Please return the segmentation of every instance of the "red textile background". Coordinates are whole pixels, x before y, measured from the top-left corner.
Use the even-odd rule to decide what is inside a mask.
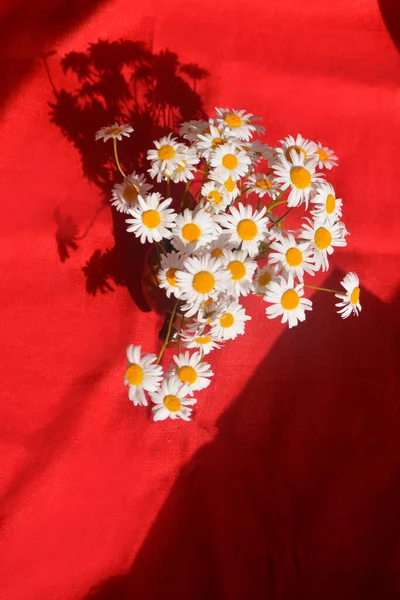
[[[1,305],[2,379],[0,473],[2,521],[1,525],[0,598],[6,600],[166,599],[388,599],[400,598],[400,485],[398,229],[400,109],[399,7],[397,1],[339,0],[333,2],[309,0],[227,0],[130,2],[122,0],[3,1],[0,10],[1,93],[0,150],[1,230]],[[193,422],[152,423],[149,410],[133,408],[122,385],[126,344],[141,343],[148,352],[157,350],[158,318],[137,308],[125,285],[114,285],[87,294],[82,268],[93,254],[113,247],[111,210],[102,210],[89,230],[61,262],[56,247],[54,209],[83,233],[101,204],[100,189],[83,174],[80,153],[49,118],[49,104],[55,97],[41,55],[55,49],[48,62],[55,87],[69,89],[73,76],[63,73],[59,61],[69,51],[83,51],[99,39],[112,41],[120,38],[145,41],[154,53],[169,48],[183,62],[196,63],[211,73],[197,88],[208,113],[216,106],[242,107],[264,118],[271,144],[291,132],[322,141],[336,150],[341,162],[331,178],[344,202],[346,224],[351,233],[347,249],[334,254],[331,271],[317,280],[334,288],[345,271],[356,270],[362,282],[362,317],[341,322],[328,295],[314,293],[315,309],[304,324],[290,331],[277,322],[265,320],[263,302],[246,302],[253,317],[245,336],[209,358],[217,375],[206,393],[199,394]]]

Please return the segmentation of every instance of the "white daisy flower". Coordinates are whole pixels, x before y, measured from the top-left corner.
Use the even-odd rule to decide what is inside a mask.
[[[211,170],[209,174],[209,180],[217,183],[221,185],[227,194],[231,202],[237,198],[240,193],[240,191],[235,181],[231,177],[225,178],[220,175],[217,171],[213,171]]]
[[[256,256],[258,252],[258,245],[264,238],[267,231],[267,226],[268,218],[264,217],[266,210],[264,206],[261,211],[253,210],[250,205],[245,206],[239,202],[237,208],[233,206],[229,207],[230,214],[218,215],[221,226],[225,228],[223,232],[228,231],[230,234],[230,240],[236,245],[241,245],[241,249],[247,251],[250,256]]]
[[[300,134],[298,134],[296,138],[290,135],[280,141],[281,147],[277,147],[274,149],[276,154],[285,157],[288,162],[292,162],[291,153],[292,150],[295,151],[298,156],[302,156],[304,160],[307,160],[310,156],[314,155],[317,149],[317,145],[314,141],[309,141]]]
[[[220,258],[224,250],[230,250],[234,248],[234,244],[230,241],[231,235],[225,232],[221,234],[207,246],[207,250],[213,258]]]
[[[154,421],[164,420],[168,418],[175,419],[180,418],[189,422],[192,410],[191,406],[196,403],[196,399],[187,397],[190,393],[189,386],[182,384],[180,380],[173,375],[162,381],[161,389],[150,394],[152,402],[156,405],[152,407],[153,417]]]
[[[334,295],[342,301],[335,304],[339,309],[337,312],[341,315],[343,319],[348,317],[352,314],[358,315],[362,308],[359,300],[360,294],[359,279],[355,272],[349,272],[341,282],[341,284],[347,292],[344,294],[336,294]]]
[[[228,293],[234,297],[245,296],[253,290],[253,284],[252,282],[253,276],[257,268],[257,263],[249,258],[247,252],[243,250],[237,251],[228,250],[224,249],[223,254],[220,258],[225,267],[228,271],[230,275],[230,280],[226,288]]]
[[[138,174],[134,171],[126,178],[122,184],[115,184],[112,190],[112,196],[111,205],[115,206],[118,211],[124,213],[128,213],[130,208],[132,208],[136,203],[139,195],[143,197],[146,196],[149,191],[153,186],[147,183],[143,174]]]
[[[187,208],[182,213],[177,216],[175,226],[172,232],[173,236],[172,243],[178,250],[185,252],[189,254],[196,251],[200,248],[206,245],[218,237],[220,230],[218,223],[214,221],[210,214],[200,207],[193,211]]]
[[[122,125],[117,124],[119,123],[114,123],[114,125],[107,127],[103,127],[98,131],[96,132],[95,137],[95,141],[102,139],[105,143],[109,139],[113,138],[119,140],[117,141],[122,141],[122,136],[130,137],[130,133],[134,131],[132,127],[128,124]]]
[[[227,304],[226,310],[216,318],[211,327],[211,335],[213,335],[216,340],[226,340],[235,339],[239,335],[243,335],[245,331],[245,324],[247,320],[251,320],[251,316],[247,315],[244,309],[235,299]]]
[[[247,149],[253,165],[255,165],[262,160],[267,160],[269,164],[274,158],[273,148],[257,139],[250,142],[245,146],[242,146],[242,149]]]
[[[221,346],[213,336],[209,333],[205,333],[202,331],[198,332],[190,333],[182,333],[181,336],[182,342],[185,347],[189,349],[196,349],[200,351],[203,355],[209,354],[213,349],[219,349]]]
[[[251,164],[251,160],[247,153],[237,147],[237,145],[231,143],[227,143],[217,147],[210,155],[210,164],[214,169],[215,175],[222,181],[226,181],[229,177],[234,181],[238,180],[241,177],[245,176],[248,172]]]
[[[267,265],[262,268],[259,268],[256,273],[253,284],[254,286],[254,291],[257,295],[264,296],[268,287],[271,282],[277,279],[277,274],[275,268],[267,264]]]
[[[220,129],[210,123],[209,129],[203,133],[199,133],[197,140],[195,144],[200,156],[201,156],[208,161],[210,156],[214,150],[218,147],[223,145],[227,143],[227,139],[223,132],[222,134]]]
[[[179,134],[186,139],[193,142],[197,141],[199,134],[203,134],[205,132],[209,132],[210,128],[210,123],[203,120],[193,120],[186,122],[182,123],[179,130]]]
[[[171,230],[175,224],[176,214],[173,210],[168,208],[172,202],[172,199],[162,200],[162,196],[158,193],[151,193],[145,199],[138,195],[138,205],[128,210],[133,219],[125,219],[128,226],[127,231],[132,232],[138,237],[142,243],[155,241],[158,242],[162,240],[171,238]]]
[[[169,174],[175,171],[178,166],[184,166],[184,155],[182,151],[183,145],[179,143],[175,137],[173,137],[172,133],[154,142],[156,149],[149,150],[146,158],[152,162],[152,166],[148,171],[153,178],[155,173],[163,175],[167,172]]]
[[[283,156],[275,163],[273,167],[276,183],[281,185],[282,190],[291,189],[287,201],[287,207],[295,207],[304,202],[307,206],[310,195],[317,191],[318,183],[318,179],[322,175],[319,173],[315,173],[316,161],[315,157],[304,159],[302,154],[298,155],[293,148],[290,152],[291,161],[290,162]]]
[[[194,174],[196,171],[196,166],[200,161],[200,160],[196,153],[195,149],[191,148],[188,148],[182,144],[177,147],[182,156],[182,164],[177,165],[177,167],[172,171],[170,176],[171,180],[175,183],[183,182],[187,182],[194,179]]]
[[[211,256],[205,255],[201,256],[188,257],[184,262],[185,272],[177,272],[176,277],[182,300],[194,307],[187,312],[187,316],[191,316],[198,310],[201,303],[211,298],[215,298],[218,292],[225,290],[227,282],[229,279],[229,273],[224,269],[222,264],[219,259],[212,258]]]
[[[159,288],[165,289],[167,297],[170,297],[172,293],[176,298],[180,298],[180,291],[176,279],[177,272],[184,270],[184,261],[187,257],[175,251],[161,255],[161,265],[158,272]]]
[[[327,220],[331,223],[342,217],[342,200],[337,198],[333,186],[326,182],[322,183],[316,195],[310,200],[315,206],[311,213],[316,219]]]
[[[319,160],[318,165],[319,168],[327,168],[329,171],[333,167],[338,165],[338,158],[332,150],[318,142],[317,148],[314,152],[318,157]]]
[[[309,242],[298,243],[292,234],[288,234],[287,237],[279,241],[274,242],[270,245],[270,249],[274,251],[268,255],[268,262],[277,266],[280,271],[282,268],[285,274],[290,274],[302,281],[305,272],[314,275],[315,267],[313,257],[314,253],[310,246]]]
[[[130,399],[136,407],[137,405],[147,406],[148,404],[144,391],[153,392],[159,387],[163,375],[163,371],[161,366],[154,364],[157,359],[156,355],[152,354],[145,354],[141,357],[141,346],[128,345],[127,350],[127,355],[128,363],[124,379],[124,384],[129,386],[128,394]]]
[[[278,281],[271,281],[263,299],[273,305],[266,308],[266,316],[271,319],[282,316],[281,322],[284,323],[288,322],[289,328],[296,326],[298,321],[305,321],[305,311],[313,309],[311,300],[303,297],[304,293],[304,289],[303,284],[299,283],[296,286],[290,276],[287,280],[280,276]]]
[[[307,223],[303,224],[303,227],[300,233],[300,238],[309,241],[314,252],[315,270],[327,271],[329,267],[328,255],[332,254],[335,247],[342,247],[346,246],[346,242],[343,236],[343,231],[338,223],[334,224],[324,223],[322,225],[320,221],[312,221],[306,217]]]
[[[194,352],[191,356],[188,351],[173,357],[175,363],[168,372],[168,374],[176,376],[181,382],[189,387],[189,394],[192,395],[194,391],[204,389],[210,385],[210,378],[214,375],[208,363],[202,361],[202,354],[199,352]]]
[[[284,227],[284,223],[285,219],[281,219],[279,216],[269,213],[268,217],[271,223],[268,228],[268,238],[269,242],[276,241],[281,241],[290,233],[294,230],[289,230]]]
[[[224,186],[213,181],[209,181],[203,185],[201,189],[201,196],[205,199],[207,208],[211,209],[213,213],[217,213],[225,210],[230,203],[231,202],[231,198]]]
[[[246,191],[249,193],[256,193],[261,199],[267,194],[270,198],[275,199],[279,192],[279,190],[275,184],[273,177],[270,175],[266,175],[262,173],[257,173],[249,176],[246,183]]]
[[[250,140],[254,132],[264,133],[265,131],[264,127],[255,124],[255,121],[260,120],[251,113],[247,113],[243,110],[216,108],[217,119],[216,119],[218,126],[228,130],[229,134],[239,139],[242,139],[246,141]]]

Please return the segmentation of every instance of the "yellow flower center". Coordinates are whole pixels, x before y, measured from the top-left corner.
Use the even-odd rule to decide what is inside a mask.
[[[227,267],[231,273],[232,279],[233,280],[241,280],[246,274],[246,268],[244,264],[242,262],[238,261],[233,261],[229,263]]]
[[[224,182],[224,186],[226,190],[230,193],[232,193],[235,189],[236,185],[232,178],[230,177]]]
[[[222,315],[219,320],[220,320],[220,323],[221,327],[226,328],[228,328],[232,326],[234,322],[234,318],[232,314],[227,312]]]
[[[175,155],[175,150],[171,145],[167,144],[162,146],[158,149],[158,156],[160,160],[168,160],[174,157]]]
[[[138,188],[132,184],[128,183],[125,187],[123,193],[123,197],[125,201],[130,202],[135,201],[138,195]]]
[[[174,412],[174,413],[179,411],[181,407],[181,403],[179,398],[177,396],[173,395],[166,395],[163,400],[163,402],[165,406],[170,412]]]
[[[178,376],[183,383],[187,383],[192,385],[197,379],[197,375],[196,371],[193,367],[186,365],[178,369]]]
[[[195,274],[192,285],[196,292],[202,294],[206,294],[210,293],[213,289],[215,284],[215,280],[213,275],[207,271],[202,271]]]
[[[201,232],[199,226],[194,223],[189,223],[185,225],[184,225],[182,229],[182,235],[184,239],[188,242],[192,242],[196,241],[200,238]]]
[[[243,219],[238,223],[237,228],[237,232],[240,238],[245,241],[254,239],[257,235],[258,231],[257,226],[251,219]]]
[[[239,162],[236,156],[233,154],[227,153],[222,159],[222,163],[225,168],[229,170],[233,170],[238,166]]]
[[[325,161],[328,159],[328,155],[327,155],[326,151],[321,148],[318,148],[315,153],[317,154],[320,160],[321,161]]]
[[[282,296],[281,299],[281,303],[282,307],[286,310],[292,310],[296,309],[299,304],[300,300],[299,296],[295,290],[291,289],[285,291]]]
[[[285,154],[286,159],[290,162],[292,162],[290,154],[290,153],[293,149],[299,156],[302,154],[305,160],[307,158],[307,154],[304,149],[296,145],[291,145],[293,146],[289,146],[286,151]]]
[[[213,190],[208,194],[208,198],[215,204],[220,204],[222,200],[222,196],[221,193],[216,190]]]
[[[224,119],[228,126],[234,128],[240,127],[242,124],[242,120],[237,114],[231,113],[227,113],[229,114],[225,115]]]
[[[211,256],[214,258],[217,258],[223,254],[223,253],[222,249],[218,248],[216,248],[211,252]]]
[[[139,385],[142,383],[143,379],[143,370],[140,365],[135,364],[131,364],[127,369],[126,373],[126,377],[128,381],[131,385]]]
[[[334,211],[336,206],[336,202],[335,198],[332,194],[328,194],[327,198],[326,199],[326,211],[328,214],[332,214]]]
[[[291,248],[287,250],[286,255],[286,260],[289,266],[293,267],[297,267],[298,266],[302,263],[303,257],[301,251],[297,248]]]
[[[352,305],[354,305],[358,304],[359,300],[360,293],[360,289],[359,287],[355,287],[352,292],[350,297],[350,301]]]
[[[201,336],[195,338],[195,342],[200,345],[202,345],[210,343],[212,341],[210,336]]]
[[[212,148],[215,149],[216,147],[224,144],[224,140],[220,137],[217,137],[213,139],[212,144]]]
[[[178,165],[176,168],[177,173],[178,172],[182,172],[185,169],[186,165],[186,161],[182,161],[183,163],[182,165]]]
[[[266,273],[261,274],[258,280],[258,282],[260,286],[264,286],[268,285],[271,281],[272,279],[272,275],[268,272],[264,272]]]
[[[110,127],[112,128],[108,128],[105,133],[107,134],[105,135],[117,135],[122,132],[120,127]]]
[[[176,273],[177,269],[175,268],[171,268],[167,270],[166,277],[167,281],[171,286],[176,287],[177,287],[176,278]]]
[[[161,218],[159,214],[156,210],[150,209],[152,210],[145,211],[142,215],[142,221],[145,226],[150,229],[154,229],[155,228],[160,224],[161,220]]]
[[[319,227],[316,231],[314,235],[314,241],[318,249],[323,250],[327,249],[330,245],[332,240],[332,236],[329,230],[324,227]]]
[[[272,187],[271,182],[267,179],[260,179],[256,181],[256,187],[266,190],[270,189]]]
[[[300,189],[304,189],[310,186],[311,182],[311,173],[303,167],[297,166],[291,169],[290,176],[291,181],[296,188]]]

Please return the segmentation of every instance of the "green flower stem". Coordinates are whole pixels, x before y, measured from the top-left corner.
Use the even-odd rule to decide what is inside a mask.
[[[159,364],[169,340],[171,334],[172,326],[177,308],[179,303],[179,299],[175,304],[173,308],[169,322],[169,324],[166,337],[157,359],[156,364]]]
[[[122,168],[118,157],[117,144],[117,139],[115,138],[113,138],[113,144],[115,161],[118,169],[124,178],[125,179],[127,179],[127,177]]]
[[[272,223],[272,225],[267,229],[271,229],[274,225],[276,225],[286,218],[286,217],[292,209],[294,207],[290,207],[281,217]]]
[[[342,296],[345,296],[346,294],[340,291],[326,288],[308,285],[304,284],[304,287],[320,291],[323,291],[331,293],[338,294]]]

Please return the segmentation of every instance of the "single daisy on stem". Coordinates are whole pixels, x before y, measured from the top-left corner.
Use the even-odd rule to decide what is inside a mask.
[[[128,394],[130,399],[136,407],[137,405],[147,406],[148,404],[144,391],[153,392],[159,387],[163,374],[162,366],[155,364],[157,357],[153,354],[147,354],[141,355],[141,346],[128,345],[127,350],[127,355],[128,363],[124,378],[124,383],[129,386]]]
[[[175,419],[180,418],[189,422],[192,410],[191,406],[196,403],[196,399],[187,397],[190,395],[190,387],[184,384],[175,376],[170,376],[164,379],[160,389],[150,394],[152,402],[156,405],[152,407],[153,417],[154,421],[164,420],[168,418]]]

